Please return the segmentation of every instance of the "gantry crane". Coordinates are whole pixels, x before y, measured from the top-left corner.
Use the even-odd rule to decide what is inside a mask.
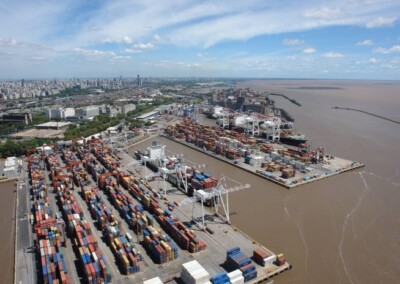
[[[192,205],[192,221],[198,224],[202,228],[200,229],[205,229],[205,222],[204,203],[208,200],[212,200],[212,208],[214,215],[219,215],[219,208],[222,207],[225,219],[227,223],[230,223],[229,208],[229,193],[246,189],[250,188],[250,184],[242,184],[238,182],[231,180],[238,185],[227,189],[226,182],[226,177],[222,176],[217,186],[213,188],[206,191],[202,190],[194,190],[193,197],[187,198],[180,202],[179,206],[182,207]],[[201,225],[196,221],[195,214],[195,205],[199,200],[201,204]]]
[[[166,189],[166,183],[165,185],[167,175],[170,174],[175,174],[175,175],[177,179],[177,188],[183,190],[187,195],[188,193],[188,186],[187,173],[189,169],[195,170],[207,167],[203,164],[191,166],[186,166],[184,162],[183,156],[184,155],[180,154],[179,155],[168,158],[177,158],[177,163],[175,163],[175,165],[174,169],[169,169],[165,167],[160,167],[159,170],[160,174],[159,175],[163,180],[163,186],[164,194],[165,196],[167,194]],[[180,188],[182,184],[183,188]]]

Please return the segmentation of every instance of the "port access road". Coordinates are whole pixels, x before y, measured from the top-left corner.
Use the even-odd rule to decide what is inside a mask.
[[[24,170],[17,183],[17,187],[16,213],[15,217],[16,225],[15,264],[15,275],[14,279],[16,284],[37,283],[36,276],[36,272],[34,268],[35,258],[35,249],[33,245],[33,238],[29,220],[29,215],[30,203],[28,199],[29,195],[29,184],[26,170],[27,166],[25,162],[23,163]]]

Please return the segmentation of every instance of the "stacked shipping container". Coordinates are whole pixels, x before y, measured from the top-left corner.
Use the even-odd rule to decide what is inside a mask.
[[[249,281],[257,277],[257,271],[255,265],[253,265],[250,258],[246,256],[241,252],[239,247],[235,247],[233,248],[228,250],[227,253],[226,265],[232,270],[235,270],[240,269],[240,270],[243,274],[243,275],[245,282]]]
[[[30,177],[33,191],[32,192],[36,200],[32,207],[33,215],[35,247],[39,255],[41,276],[42,283],[51,284],[55,283],[66,284],[70,284],[70,279],[68,274],[68,270],[62,251],[62,245],[64,232],[62,231],[63,227],[61,223],[58,227],[57,222],[53,215],[53,210],[47,201],[47,191],[44,182],[45,173],[42,169],[40,156],[33,155],[28,158],[29,163]]]

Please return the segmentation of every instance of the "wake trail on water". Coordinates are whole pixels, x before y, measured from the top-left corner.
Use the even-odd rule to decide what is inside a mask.
[[[363,172],[359,172],[361,173],[376,177],[377,178],[387,182],[391,184],[396,187],[400,187],[400,183],[393,181],[391,179],[384,177],[383,177],[372,172],[368,172],[362,171]]]
[[[293,220],[296,225],[297,229],[298,228],[301,239],[305,250],[305,268],[307,272],[308,270],[308,259],[309,251],[304,235],[301,225],[298,220],[290,215],[288,210],[286,206],[286,202],[288,198],[288,195],[283,201],[284,205],[284,209],[285,213],[289,218]]]
[[[364,189],[360,195],[360,196],[354,207],[351,210],[346,216],[342,227],[342,233],[339,245],[339,252],[340,258],[342,262],[345,273],[350,283],[354,284],[354,282],[351,278],[349,274],[348,267],[344,258],[343,251],[343,245],[346,231],[350,217],[353,224],[353,218],[355,213],[358,209],[363,200],[366,193],[370,190],[368,185],[365,179],[364,174],[363,172],[359,172],[360,177],[363,182],[364,186]],[[354,235],[354,230],[353,233]]]

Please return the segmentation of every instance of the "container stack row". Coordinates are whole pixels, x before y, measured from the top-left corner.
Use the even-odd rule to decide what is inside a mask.
[[[120,182],[123,187],[128,189],[132,196],[133,196],[143,204],[149,211],[153,213],[160,224],[181,248],[190,252],[194,253],[205,249],[206,247],[205,243],[198,239],[195,234],[188,229],[185,225],[171,216],[172,215],[173,203],[169,206],[171,210],[168,209],[164,210],[161,209],[157,200],[154,195],[149,194],[150,190],[148,190],[144,184],[131,176],[125,175],[120,178]]]
[[[84,199],[87,202],[89,210],[93,218],[96,222],[99,229],[103,231],[107,225],[118,226],[118,222],[111,210],[105,206],[102,198],[97,189],[90,189],[84,188],[81,193]]]
[[[253,252],[253,260],[258,264],[262,266],[268,266],[272,265],[276,263],[276,255],[269,253],[264,250],[260,248],[256,248]]]
[[[92,152],[96,157],[103,156],[101,163],[114,173],[117,173],[117,179],[122,186],[129,191],[134,198],[143,204],[144,208],[138,204],[134,205],[133,200],[127,196],[119,189],[111,176],[104,178],[101,177],[108,171],[97,164],[98,172],[104,173],[98,176],[99,184],[110,198],[112,204],[117,208],[121,215],[135,232],[139,233],[145,230],[147,226],[151,225],[151,219],[148,215],[144,214],[143,209],[146,209],[159,217],[157,219],[163,227],[172,227],[165,224],[168,220],[172,220],[170,210],[164,210],[160,208],[154,193],[147,183],[134,178],[134,177],[123,172],[118,167],[118,162],[110,155],[110,151],[98,144],[95,148],[92,144]],[[175,230],[171,229],[167,231],[171,236],[182,248],[192,252],[196,252],[206,249],[205,243],[201,241],[180,222],[177,222]],[[173,258],[163,257],[162,249],[167,250],[165,253],[168,254],[168,244],[165,249],[152,240],[152,252],[158,262],[163,262]],[[206,180],[209,176],[200,176]],[[97,161],[90,161],[95,165]],[[172,204],[171,210],[174,208]]]
[[[81,163],[79,162],[73,162],[69,163],[72,172],[75,185],[82,188],[90,183],[87,171],[85,169]]]
[[[178,258],[178,248],[175,242],[173,241],[159,230],[151,226],[147,226],[143,232],[144,238],[144,243],[146,247],[153,259],[155,263],[159,263],[160,264],[168,262],[168,261],[172,261]]]
[[[231,270],[235,270],[240,269],[243,275],[245,282],[249,281],[256,278],[257,276],[257,271],[255,266],[252,262],[250,258],[245,255],[241,252],[239,247],[235,247],[233,248],[228,250],[227,253],[226,263],[229,269]]]
[[[206,244],[197,238],[195,234],[186,227],[183,223],[176,219],[171,216],[165,216],[159,215],[157,218],[161,224],[165,229],[173,238],[179,245],[182,249],[187,250],[192,253],[198,252],[203,250],[206,248]]]
[[[33,206],[33,214],[34,224],[40,225],[40,226],[45,224],[48,223],[52,223],[56,220],[53,217],[53,208],[49,205],[45,199],[39,199],[34,202],[32,208]]]
[[[50,175],[52,182],[53,187],[55,192],[58,192],[66,188],[73,189],[73,185],[72,181],[71,176],[66,170],[68,170],[66,168],[62,168],[60,165],[58,157],[54,155],[48,155],[45,160],[46,160],[47,167],[50,172]]]
[[[136,273],[140,271],[140,262],[142,259],[140,252],[136,249],[132,238],[129,233],[124,234],[116,227],[110,227],[110,226],[106,228],[107,240],[112,249],[113,252],[116,257],[117,261],[125,274],[131,274]]]
[[[227,274],[228,277],[231,284],[244,284],[245,281],[242,273],[239,269],[237,270],[235,270]]]
[[[209,274],[198,261],[195,260],[182,264],[181,280],[186,284],[200,284],[209,283],[210,276]]]
[[[52,245],[49,239],[41,239],[39,241],[40,261],[43,280],[43,283],[55,284],[56,283],[63,284],[67,284],[71,283],[69,278],[67,266],[63,255],[61,246],[57,245]],[[46,235],[49,237],[52,235]]]
[[[72,236],[73,241],[72,241],[76,249],[76,252],[80,260],[80,263],[83,268],[86,282],[91,283],[105,282],[107,283],[111,281],[111,274],[105,258],[98,247],[97,239],[92,234],[89,223],[85,220],[81,209],[76,202],[72,192],[67,189],[58,193],[60,203],[63,209],[63,216],[66,221],[70,236]]]
[[[211,282],[214,284],[230,284],[230,279],[227,274],[228,273],[222,272],[215,275],[211,278]]]
[[[31,183],[31,193],[33,196],[35,200],[47,200],[47,187],[44,182],[45,177],[45,173],[43,169],[43,161],[40,156],[36,155],[31,155],[28,159],[29,175]]]
[[[99,189],[87,189],[81,192],[90,209],[92,216],[97,222],[99,228],[102,232],[108,244],[111,248],[123,273],[128,274],[132,274],[140,271],[140,267],[139,262],[141,257],[134,248],[134,244],[129,236],[128,238],[119,228],[119,222],[110,209],[106,207],[98,190]]]
[[[70,279],[68,274],[68,270],[62,251],[62,245],[64,242],[64,224],[61,222],[57,222],[53,214],[53,208],[48,204],[47,197],[47,191],[44,182],[44,172],[41,168],[41,161],[39,156],[33,155],[29,157],[30,176],[33,187],[33,193],[36,199],[33,203],[32,208],[32,218],[31,223],[33,224],[34,240],[35,247],[37,251],[41,274],[40,282],[52,284],[70,284]]]

